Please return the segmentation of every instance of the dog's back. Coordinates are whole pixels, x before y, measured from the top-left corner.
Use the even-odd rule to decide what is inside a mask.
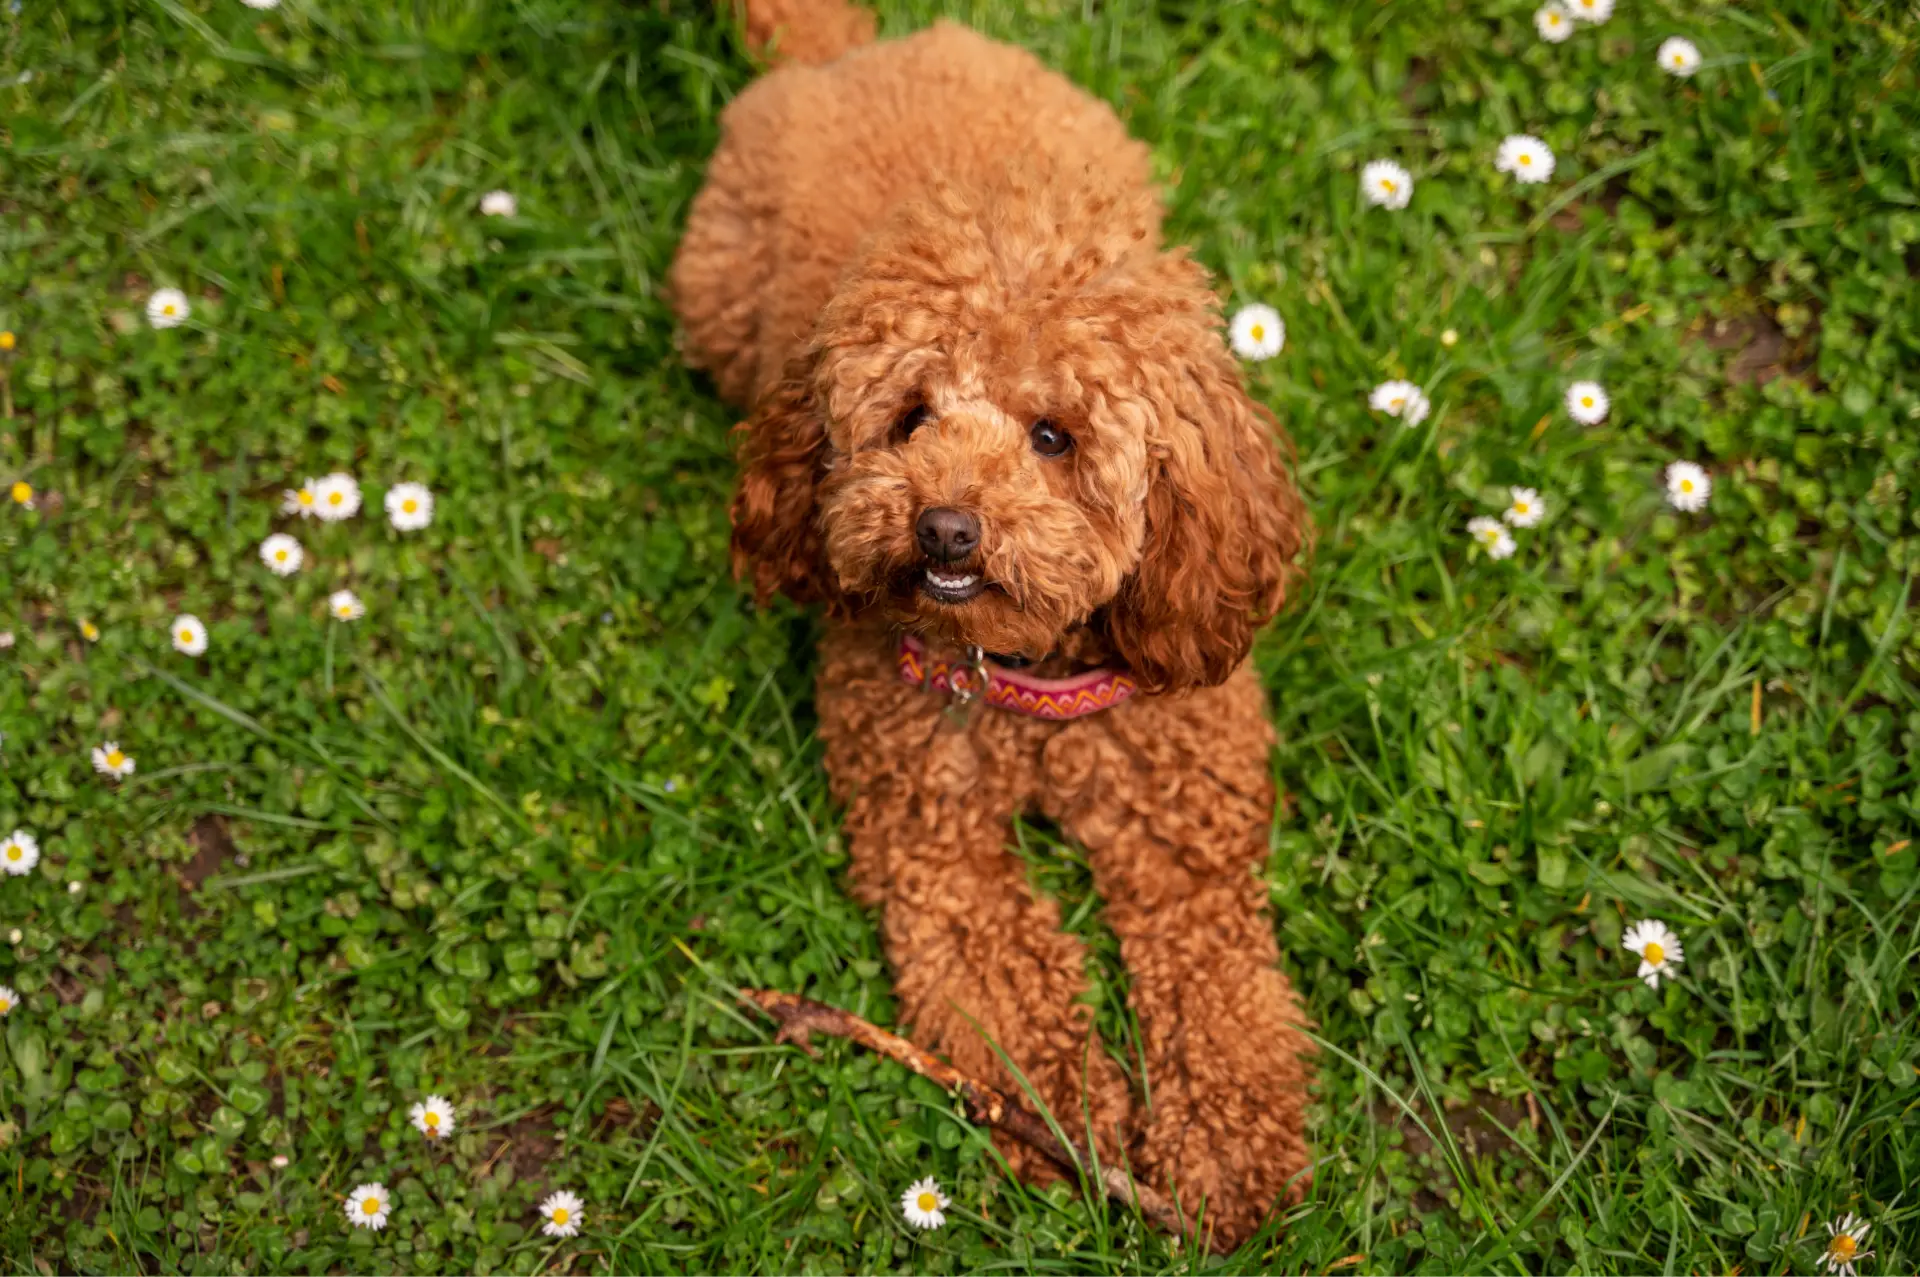
[[[865,31],[836,0],[784,0],[775,7],[755,0],[748,11],[748,33],[794,49],[797,56],[753,84],[723,113],[722,137],[671,272],[669,290],[685,329],[687,361],[713,374],[724,398],[744,407],[780,375],[864,234],[900,202],[941,182],[969,186],[991,183],[1016,167],[1044,174],[1053,185],[1147,186],[1148,149],[1128,136],[1114,112],[1023,51],[946,22],[899,40],[853,47]],[[808,11],[816,7],[819,25],[805,28]]]

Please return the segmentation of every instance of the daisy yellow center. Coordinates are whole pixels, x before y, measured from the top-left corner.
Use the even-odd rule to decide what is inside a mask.
[[[336,610],[340,615],[345,616],[349,615],[351,611],[351,604],[343,603],[338,605]]]
[[[402,505],[403,512],[409,514],[415,513],[418,507],[417,502],[413,499],[409,498],[403,500]]]
[[[274,553],[275,560],[278,562],[284,562],[288,557],[286,549],[276,549]]]
[[[302,505],[311,505],[314,501],[314,497],[311,491],[302,488],[297,494],[297,500]]]
[[[1265,331],[1264,326],[1260,324],[1254,324],[1250,330],[1250,334],[1255,341],[1259,341],[1264,339]]]
[[[552,1222],[558,1226],[564,1226],[570,1218],[570,1213],[568,1209],[562,1206],[556,1206],[552,1212]]]
[[[437,1112],[428,1111],[424,1116],[423,1120],[425,1125],[430,1129],[437,1129],[440,1123],[440,1116]]]
[[[184,643],[189,643],[193,641],[194,636],[192,630],[183,627],[179,632],[180,641]]]
[[[9,999],[4,998],[0,998],[0,1014],[4,1014],[11,1011],[13,1004]]]
[[[0,330],[0,351],[9,351],[13,349],[15,345],[15,335],[9,330]]]
[[[1694,482],[1689,478],[1682,478],[1679,485],[1682,492],[1691,494],[1694,489]]]
[[[344,498],[342,493],[334,492],[329,494],[327,500],[330,505],[338,505],[342,503]]]
[[[1645,961],[1655,965],[1663,963],[1665,959],[1664,947],[1656,941],[1649,941],[1644,946],[1642,955]]]
[[[11,497],[17,504],[25,504],[32,499],[33,491],[31,485],[23,481],[13,483],[11,490]]]
[[[1684,53],[1680,52],[1676,52],[1673,56],[1673,61],[1675,65],[1684,65],[1686,59]]]
[[[6,848],[7,858],[11,861],[19,861],[23,854],[18,843],[9,843]]]
[[[930,1212],[938,1208],[938,1199],[932,1192],[923,1192],[916,1198],[916,1203],[919,1209],[924,1212]]]
[[[1850,1261],[1857,1251],[1858,1244],[1850,1234],[1842,1233],[1832,1239],[1829,1249],[1831,1255],[1837,1260],[1844,1263]]]
[[[1397,396],[1389,401],[1389,407],[1397,412],[1404,404],[1405,402],[1404,396]]]
[[[97,628],[89,622],[82,623],[81,630],[82,634],[90,641],[98,638],[99,632]]]
[[[1548,25],[1555,28],[1559,26],[1562,20],[1558,14],[1550,14],[1547,19]]]
[[[1532,157],[1527,153],[1522,152],[1518,158],[1518,162],[1523,166],[1530,166],[1532,162]]]
[[[1530,512],[1530,504],[1523,500],[1514,502],[1513,509],[1515,514],[1521,515],[1525,515]]]
[[[380,1208],[379,1200],[375,1197],[370,1196],[363,1200],[362,1208],[363,1212],[369,1216],[378,1215]]]
[[[121,751],[116,749],[107,753],[106,758],[107,765],[112,768],[118,768],[125,762],[125,754]]]
[[[1394,180],[1390,179],[1382,179],[1382,186],[1387,193],[1391,194],[1397,192],[1397,184]]]
[[[1493,544],[1498,540],[1499,534],[1498,530],[1490,528],[1482,531],[1482,539],[1489,544]]]
[[[1583,396],[1581,402],[1583,407],[1592,408],[1595,402],[1592,396]]]

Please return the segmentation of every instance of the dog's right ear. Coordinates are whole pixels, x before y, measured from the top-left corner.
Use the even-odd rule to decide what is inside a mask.
[[[735,578],[751,581],[757,601],[765,605],[775,593],[784,593],[798,602],[814,601],[826,595],[820,534],[816,522],[816,493],[825,446],[825,426],[804,370],[790,367],[788,375],[762,395],[750,419],[735,427],[741,475],[731,507],[731,558]]]

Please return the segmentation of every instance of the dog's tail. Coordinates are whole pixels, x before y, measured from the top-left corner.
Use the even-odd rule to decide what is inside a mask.
[[[744,10],[744,32],[751,52],[775,61],[816,65],[830,62],[849,50],[873,42],[876,30],[873,12],[847,0],[731,0],[737,11]]]

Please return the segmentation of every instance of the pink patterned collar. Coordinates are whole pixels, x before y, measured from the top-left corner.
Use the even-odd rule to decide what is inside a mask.
[[[898,651],[898,665],[901,681],[949,693],[964,702],[979,694],[982,677],[985,682],[984,702],[990,706],[1030,717],[1063,722],[1105,710],[1139,693],[1138,683],[1129,674],[1101,667],[1064,679],[1041,678],[994,664],[983,657],[973,664],[929,654],[924,644],[912,635],[902,634]]]

